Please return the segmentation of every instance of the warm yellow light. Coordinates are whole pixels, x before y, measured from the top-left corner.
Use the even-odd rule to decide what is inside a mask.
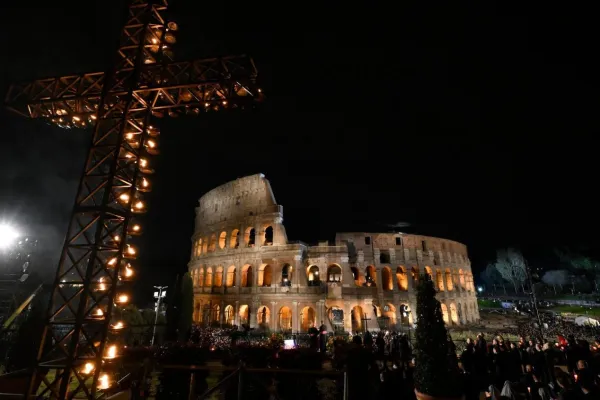
[[[126,139],[128,140],[132,140],[134,138],[134,134],[132,133],[127,133],[126,135]]]
[[[140,166],[142,167],[146,167],[148,165],[148,161],[145,159],[140,159]]]
[[[110,266],[115,266],[117,262],[117,257],[114,257],[110,259],[107,264]]]
[[[259,88],[258,91],[258,93],[261,93],[262,91],[263,90]]]
[[[227,105],[227,101],[223,101],[222,103],[224,106]]]
[[[90,116],[92,120],[96,120],[97,119],[96,115],[92,115]]]
[[[110,359],[112,359],[116,357],[117,355],[117,347],[116,345],[110,345],[108,349],[105,358]]]
[[[128,202],[130,198],[129,194],[125,193],[123,193],[119,196],[119,200],[121,200],[123,202]]]
[[[129,245],[128,246],[126,251],[128,255],[135,255],[136,253],[136,252],[135,248]]]
[[[147,143],[148,147],[153,148],[157,147],[156,146],[156,142],[152,140],[147,140]]]
[[[98,282],[100,283],[99,286],[98,290],[102,291],[106,290],[106,286],[104,282],[104,277],[100,277],[102,278],[99,278]]]
[[[133,273],[133,269],[128,266],[127,266],[125,270],[125,272],[124,276],[128,278],[133,276],[134,272]]]
[[[94,364],[90,362],[86,363],[81,371],[82,374],[89,375],[94,369]]]
[[[110,386],[109,382],[109,378],[107,374],[102,374],[98,379],[98,389],[108,389]]]
[[[149,187],[149,181],[145,178],[143,178],[142,181],[142,186],[145,188]]]
[[[209,107],[210,104],[207,102],[206,104],[205,102],[205,107]]]
[[[141,226],[139,224],[135,224],[134,226],[133,224],[132,230],[135,232],[139,232],[141,230]]]
[[[79,121],[81,120],[80,117],[76,116],[73,116],[73,120],[78,122]]]
[[[114,329],[116,330],[124,328],[124,323],[121,321],[120,321],[116,322],[116,323],[112,325],[112,329]]]
[[[117,297],[117,302],[120,303],[127,303],[129,299],[127,294],[122,294]]]
[[[128,158],[128,159],[133,157],[134,156],[130,153],[128,153],[124,156],[127,158]]]
[[[114,241],[117,242],[119,242],[121,240],[119,235],[115,235],[114,237]]]
[[[98,317],[102,317],[104,314],[102,310],[98,308],[95,312],[94,315]]]
[[[138,210],[140,210],[144,208],[144,203],[141,201],[139,201],[135,203],[134,207]]]
[[[152,38],[152,42],[153,44],[157,44],[158,42],[159,41],[155,38]]]

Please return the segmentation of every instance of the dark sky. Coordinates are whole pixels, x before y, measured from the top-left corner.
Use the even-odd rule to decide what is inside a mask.
[[[494,2],[467,6],[389,7],[372,2],[341,7],[303,3],[274,6],[257,2],[234,3],[172,0],[172,18],[181,26],[176,54],[182,59],[246,52],[254,57],[268,101],[261,110],[241,116],[217,115],[193,119],[162,120],[161,148],[150,206],[148,232],[141,240],[141,284],[169,283],[174,272],[184,270],[189,256],[195,204],[202,194],[223,182],[262,171],[271,182],[278,202],[283,205],[289,239],[310,242],[333,238],[337,230],[388,230],[385,225],[403,221],[412,224],[403,231],[443,236],[468,244],[475,272],[481,270],[499,246],[519,246],[533,263],[546,264],[553,246],[589,247],[594,252],[598,235],[596,147],[592,135],[597,129],[597,74],[593,22],[585,10],[538,8]],[[0,115],[0,214],[42,237],[49,255],[56,256],[65,231],[88,138],[86,131],[63,131],[38,121],[26,121],[2,111]],[[1,3],[0,48],[0,90],[5,91],[7,82],[77,72],[105,70],[112,58],[121,22],[121,10],[108,1],[30,1],[20,7]],[[48,262],[42,269],[52,271],[56,266]]]

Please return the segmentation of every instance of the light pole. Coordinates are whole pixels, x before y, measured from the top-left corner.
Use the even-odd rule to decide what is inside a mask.
[[[155,317],[153,329],[153,332],[151,340],[151,347],[154,343],[156,332],[156,328],[160,306],[161,301],[166,295],[166,290],[169,286],[155,286],[153,287],[158,290],[154,292],[154,297],[157,301],[156,300],[155,313]]]

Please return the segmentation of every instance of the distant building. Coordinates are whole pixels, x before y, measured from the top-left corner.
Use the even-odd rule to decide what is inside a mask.
[[[213,189],[201,198],[196,213],[195,231],[192,240],[192,252],[189,268],[194,284],[194,322],[204,325],[248,325],[252,327],[279,330],[305,331],[324,320],[330,330],[362,331],[366,328],[406,330],[413,322],[416,299],[415,286],[420,274],[429,274],[437,287],[445,322],[449,325],[463,325],[479,319],[471,269],[465,245],[446,239],[399,233],[337,233],[334,246],[324,241],[317,246],[288,242],[283,222],[283,207],[277,204],[268,180],[261,173],[232,181]]]

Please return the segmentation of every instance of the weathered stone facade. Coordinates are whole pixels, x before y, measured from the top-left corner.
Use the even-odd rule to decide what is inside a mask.
[[[196,213],[195,233],[192,238],[192,253],[189,269],[194,282],[194,322],[202,324],[244,324],[278,330],[306,331],[309,327],[324,321],[329,328],[361,331],[365,326],[369,329],[406,329],[412,322],[416,301],[415,287],[419,274],[429,273],[436,284],[445,319],[448,325],[462,325],[479,319],[471,269],[465,244],[445,239],[399,233],[337,233],[334,246],[324,242],[316,246],[288,242],[283,222],[283,209],[276,202],[268,181],[261,173],[232,181],[210,191],[201,198]]]

